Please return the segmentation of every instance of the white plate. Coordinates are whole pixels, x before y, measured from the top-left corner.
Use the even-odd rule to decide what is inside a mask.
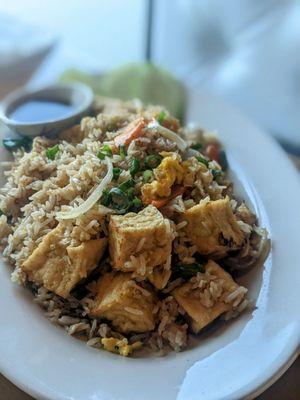
[[[280,376],[295,358],[299,344],[299,300],[300,272],[299,265],[300,187],[298,174],[277,144],[237,112],[206,95],[190,92],[188,120],[198,121],[208,128],[218,130],[221,138],[225,142],[236,183],[241,182],[252,205],[258,214],[262,225],[267,227],[272,238],[273,248],[264,267],[254,269],[241,280],[248,286],[257,307],[253,314],[249,313],[200,337],[198,346],[178,354],[174,353],[163,358],[127,359],[105,352],[86,347],[83,343],[70,337],[60,328],[52,325],[43,317],[42,312],[32,301],[30,293],[10,283],[8,269],[4,265],[0,270],[1,289],[0,294],[1,309],[0,316],[0,367],[3,374],[25,391],[40,399],[109,400],[141,400],[164,399],[193,400],[250,399],[263,391]],[[4,152],[1,148],[0,158],[4,158]]]

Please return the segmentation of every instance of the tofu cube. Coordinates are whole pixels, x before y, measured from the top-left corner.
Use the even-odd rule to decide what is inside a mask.
[[[185,310],[191,321],[191,327],[194,332],[197,333],[206,326],[222,314],[239,306],[244,300],[247,289],[237,284],[228,273],[221,268],[218,264],[210,260],[206,265],[204,273],[194,277],[189,281],[173,291],[172,294],[180,306]]]
[[[28,279],[33,282],[41,285],[60,296],[66,298],[78,282],[84,278],[96,267],[104,252],[107,244],[107,238],[91,240],[84,242],[80,245],[75,247],[65,245],[62,241],[64,237],[64,228],[60,224],[46,235],[38,246],[22,265],[21,268],[26,274]]]
[[[153,330],[155,326],[155,316],[154,312],[156,304],[156,300],[153,293],[141,287],[132,279],[130,274],[120,273],[107,273],[99,279],[98,289],[93,308],[91,309],[90,314],[93,317],[107,318],[117,330],[124,333],[135,332],[145,332]]]
[[[172,245],[174,234],[169,220],[163,217],[156,207],[150,205],[138,213],[129,213],[123,216],[117,215],[110,216],[109,231],[109,249],[113,267],[116,270],[127,272],[134,272],[133,276],[146,279],[147,277],[159,289],[163,288],[166,284],[170,276],[171,255]]]
[[[197,251],[201,254],[208,255],[212,258],[216,259],[224,257],[230,251],[239,249],[243,244],[245,239],[245,235],[239,226],[230,206],[229,199],[220,199],[222,200],[211,201],[203,200],[198,204],[187,210],[185,212],[181,218],[182,221],[187,221],[188,223],[185,228],[184,228],[187,236],[197,247]]]

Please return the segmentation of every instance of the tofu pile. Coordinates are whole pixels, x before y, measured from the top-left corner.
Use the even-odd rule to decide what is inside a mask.
[[[133,332],[141,333],[155,330],[159,321],[159,301],[157,292],[166,287],[171,275],[172,245],[176,233],[172,221],[164,217],[160,211],[151,204],[138,213],[130,213],[123,215],[111,215],[109,221],[108,238],[99,238],[83,242],[78,246],[67,245],[64,239],[64,225],[60,222],[57,227],[47,234],[22,266],[22,270],[26,273],[29,280],[44,287],[62,297],[67,298],[74,287],[90,274],[99,264],[108,246],[112,271],[104,274],[99,279],[93,305],[90,311],[90,317],[107,319],[115,329],[125,334]],[[203,272],[198,274],[170,293],[184,312],[192,330],[197,333],[223,313],[240,307],[245,299],[246,289],[238,285],[227,272],[222,269],[214,260],[223,257],[230,251],[238,249],[243,245],[245,237],[230,207],[229,198],[215,201],[205,200],[185,211],[180,217],[180,221],[186,221],[185,233],[200,254],[205,255],[208,259]]]

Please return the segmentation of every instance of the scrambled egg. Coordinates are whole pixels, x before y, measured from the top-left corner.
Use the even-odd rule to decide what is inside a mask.
[[[181,165],[179,156],[175,154],[174,155],[165,157],[162,161],[160,165],[154,170],[156,181],[155,179],[152,183],[146,184],[142,187],[142,196],[144,204],[150,204],[152,200],[158,197],[167,197],[171,195],[171,189],[174,184],[181,184],[183,180],[185,171],[184,167]]]
[[[138,349],[142,347],[142,343],[139,341],[136,342],[131,345],[128,344],[128,340],[125,338],[121,340],[111,337],[109,338],[105,338],[101,339],[101,342],[104,347],[105,350],[122,355],[123,356],[127,356],[133,352],[133,351]]]

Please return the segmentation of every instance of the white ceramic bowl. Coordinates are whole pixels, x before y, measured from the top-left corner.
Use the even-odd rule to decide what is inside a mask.
[[[234,179],[238,189],[243,185],[245,189],[244,194],[257,213],[261,224],[269,230],[273,247],[264,267],[254,269],[239,280],[246,285],[256,305],[255,311],[242,314],[239,318],[201,335],[191,348],[178,354],[172,353],[163,358],[153,357],[145,359],[122,358],[113,354],[86,347],[84,343],[70,337],[60,328],[50,324],[26,290],[12,284],[9,279],[9,270],[3,265],[0,269],[0,300],[2,305],[0,316],[0,367],[3,374],[25,391],[40,399],[71,400],[175,400],[222,400],[249,399],[257,395],[278,378],[295,359],[299,344],[299,294],[300,280],[299,257],[299,239],[300,213],[299,209],[300,187],[298,174],[277,144],[237,112],[208,96],[190,92],[188,119],[201,122],[209,128],[218,130],[226,148]],[[5,159],[6,153],[1,148],[1,158]]]
[[[54,135],[58,132],[78,122],[83,116],[88,114],[92,106],[94,96],[92,89],[88,86],[81,83],[58,83],[33,90],[26,88],[17,89],[5,97],[1,103],[0,110],[0,119],[5,125],[18,134],[33,137],[40,135],[45,135],[49,136]],[[62,102],[72,106],[72,110],[64,117],[34,122],[21,122],[13,119],[10,114],[16,107],[24,102],[37,99],[41,100]]]

